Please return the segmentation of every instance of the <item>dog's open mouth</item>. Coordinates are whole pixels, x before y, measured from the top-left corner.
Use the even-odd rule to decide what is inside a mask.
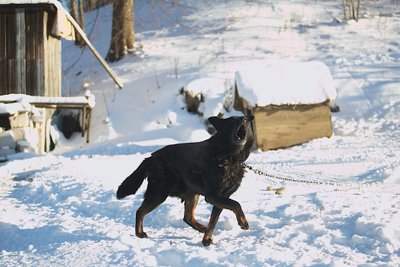
[[[238,129],[236,133],[236,137],[237,139],[243,141],[241,140],[245,140],[246,136],[247,132],[246,134],[246,129],[244,124],[242,124]]]

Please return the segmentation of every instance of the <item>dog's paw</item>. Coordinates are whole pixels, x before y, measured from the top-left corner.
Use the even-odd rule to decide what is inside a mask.
[[[202,241],[202,243],[204,246],[208,246],[212,244],[213,242],[212,243],[212,238],[210,237],[204,237]]]
[[[141,233],[136,233],[136,236],[140,238],[148,238],[148,235],[144,232],[139,232]]]
[[[249,224],[247,222],[244,224],[239,226],[242,228],[240,229],[247,230],[249,229]]]
[[[246,219],[245,218],[241,218],[240,222],[239,220],[239,226],[242,228],[240,229],[247,230],[249,229],[249,225]]]

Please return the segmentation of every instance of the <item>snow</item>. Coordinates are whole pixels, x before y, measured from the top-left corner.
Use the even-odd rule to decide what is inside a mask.
[[[326,100],[335,101],[337,94],[331,74],[328,67],[324,63],[316,61],[306,62],[290,61],[278,60],[280,61],[252,62],[241,67],[241,70],[235,73],[235,80],[238,90],[240,96],[247,100],[251,106],[257,106],[294,104],[313,104],[325,102]]]
[[[27,106],[21,103],[14,103],[8,104],[0,103],[0,114],[7,114],[11,115],[15,114],[19,112],[23,112],[30,111],[31,107],[29,106]]]
[[[61,140],[55,152],[45,155],[18,153],[8,157],[8,162],[0,163],[0,266],[250,266],[397,266],[400,262],[400,192],[400,122],[400,76],[399,7],[395,1],[367,1],[358,23],[342,21],[341,1],[308,1],[304,0],[260,1],[142,1],[135,1],[137,41],[142,47],[133,55],[111,65],[124,82],[124,88],[119,90],[87,49],[81,51],[71,43],[63,41],[63,86],[66,95],[83,95],[87,88],[97,97],[92,120],[92,143],[87,145],[78,132],[71,140]],[[206,248],[201,245],[202,236],[183,222],[183,206],[178,199],[169,199],[145,218],[144,226],[150,238],[141,239],[134,237],[134,217],[145,190],[144,184],[135,196],[119,201],[115,197],[116,187],[151,153],[167,144],[203,140],[209,136],[204,125],[205,118],[187,113],[179,89],[193,81],[209,77],[232,86],[237,70],[254,61],[271,62],[280,60],[304,62],[323,62],[330,70],[337,93],[336,102],[342,111],[332,114],[334,135],[282,150],[252,153],[246,163],[271,174],[291,178],[345,184],[350,186],[330,186],[278,181],[247,172],[240,189],[231,197],[241,203],[250,225],[250,230],[241,231],[232,212],[223,211],[214,233],[214,244]],[[111,27],[111,7],[106,7],[86,15],[87,32],[102,56],[107,53]],[[212,207],[201,198],[196,213],[200,222],[207,224]],[[226,86],[218,91],[203,89],[222,100],[231,94]],[[267,190],[268,185],[274,189],[286,187],[282,195]],[[206,112],[213,113],[213,106],[204,106]],[[231,110],[224,112],[227,117],[235,112]]]
[[[33,109],[30,104],[38,103],[55,104],[68,104],[75,105],[73,104],[81,105],[86,104],[93,108],[95,105],[95,96],[88,90],[84,92],[85,96],[61,97],[53,97],[37,96],[33,96],[21,94],[14,94],[4,95],[0,96],[0,101],[7,102],[15,102],[17,103],[8,104],[6,105],[12,107],[12,104],[15,104],[18,108],[18,106],[22,106],[27,110]]]
[[[40,113],[35,107],[31,106],[29,102],[26,98],[21,95],[17,95],[11,94],[9,95],[4,95],[0,96],[0,114],[6,114],[13,115],[19,112],[31,112],[35,115],[40,115]]]

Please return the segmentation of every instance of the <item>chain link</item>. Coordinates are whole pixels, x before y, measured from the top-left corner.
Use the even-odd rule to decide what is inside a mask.
[[[308,180],[301,179],[297,179],[285,177],[269,174],[263,171],[254,168],[243,162],[243,166],[248,169],[252,171],[256,174],[262,176],[264,176],[270,178],[284,181],[289,182],[293,182],[310,184],[323,185],[333,186],[340,187],[349,187],[347,188],[353,187],[352,185],[332,182],[324,182]]]

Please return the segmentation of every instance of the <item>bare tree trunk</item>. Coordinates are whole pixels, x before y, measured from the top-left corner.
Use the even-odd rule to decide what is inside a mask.
[[[344,18],[347,20],[353,20],[358,21],[359,19],[359,14],[361,2],[360,0],[342,0],[343,11],[344,13]]]
[[[346,4],[347,6],[346,1],[347,0],[342,0],[342,4],[344,16],[345,19],[349,18],[348,17],[346,10]]]
[[[112,34],[110,46],[106,59],[107,61],[112,62],[120,60],[125,54],[133,52],[134,48],[135,35],[134,34],[134,0],[113,0],[113,11],[112,30]]]
[[[75,0],[70,0],[70,11],[73,18],[79,23],[78,16],[78,11]],[[79,43],[80,36],[78,32],[75,29],[75,44],[78,45]]]
[[[79,11],[78,13],[78,8],[75,0],[70,0],[70,11],[72,15],[72,16],[78,23],[83,30],[84,28],[84,16],[83,9],[81,6],[83,1],[79,0]],[[75,29],[75,44],[81,46],[79,47],[83,47],[84,45],[84,41],[78,32]]]
[[[90,11],[94,10],[95,4],[95,0],[88,0],[87,3],[87,10]]]
[[[79,8],[79,23],[83,31],[85,31],[85,27],[84,12],[83,4],[82,0],[78,0]],[[85,45],[83,38],[80,38],[79,46],[82,47]]]
[[[356,16],[356,21],[360,20],[359,19],[360,4],[360,0],[357,1]]]

